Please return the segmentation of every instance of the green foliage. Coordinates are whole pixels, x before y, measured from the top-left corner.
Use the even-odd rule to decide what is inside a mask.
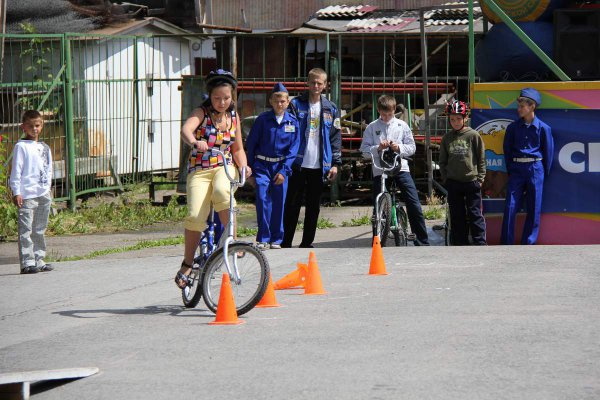
[[[317,222],[317,229],[323,229],[334,228],[337,226],[333,223],[332,223],[330,219],[326,218],[319,218]]]
[[[435,220],[444,219],[445,217],[445,211],[443,207],[439,206],[426,206],[428,207],[424,207],[423,212],[424,218],[427,220]]]
[[[1,135],[0,138],[0,238],[10,236],[16,234],[17,230],[17,225],[18,209],[12,202],[11,194],[8,188],[8,170],[5,140]]]
[[[176,196],[173,196],[166,207],[154,206],[147,200],[132,200],[122,196],[117,202],[101,204],[92,208],[84,207],[76,211],[64,210],[54,216],[50,217],[47,233],[51,235],[78,234],[85,233],[118,231],[134,229],[138,229],[159,222],[175,222],[183,220],[187,213],[186,207],[178,205]]]
[[[367,215],[360,216],[362,217],[353,218],[349,221],[343,221],[341,225],[343,227],[354,227],[358,226],[371,225],[371,216],[367,214]]]
[[[258,228],[253,228],[242,226],[238,226],[237,229],[237,237],[251,237],[256,236],[258,232]]]
[[[39,85],[33,89],[33,94],[24,96],[19,99],[21,110],[30,110],[49,111],[57,115],[60,108],[61,97],[58,91],[51,96],[52,104],[48,106],[50,98],[44,105],[41,105],[41,101],[44,95],[43,91],[47,90],[51,87],[50,83],[54,78],[48,59],[52,55],[52,50],[40,37],[35,37],[30,39],[26,47],[21,50],[20,55],[21,62],[26,67],[23,69],[31,75],[31,81]],[[33,34],[37,33],[35,27],[29,22],[19,23],[20,28],[27,34]]]

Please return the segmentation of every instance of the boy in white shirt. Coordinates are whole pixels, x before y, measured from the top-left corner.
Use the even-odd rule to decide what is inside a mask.
[[[395,117],[396,101],[394,97],[387,95],[383,95],[378,98],[377,107],[380,118],[370,123],[365,130],[360,149],[365,159],[372,159],[368,153],[372,153],[376,162],[378,161],[382,152],[388,148],[402,156],[400,173],[389,178],[395,180],[397,187],[401,189],[401,199],[405,202],[409,221],[412,231],[416,236],[414,244],[428,246],[429,244],[427,231],[416,187],[410,173],[408,163],[405,158],[411,156],[415,153],[416,147],[412,133],[407,124]],[[381,190],[381,170],[373,168],[373,200]]]
[[[19,208],[18,215],[19,252],[21,273],[27,274],[54,270],[51,265],[45,263],[46,247],[44,234],[47,226],[50,208],[52,201],[50,189],[52,177],[52,158],[49,146],[38,140],[44,125],[41,114],[34,110],[29,110],[23,114],[21,127],[25,134],[25,138],[18,141],[13,150],[12,168],[10,178],[10,186],[12,191],[14,204]]]

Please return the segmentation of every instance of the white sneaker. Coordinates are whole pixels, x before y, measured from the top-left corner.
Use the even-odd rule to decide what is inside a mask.
[[[282,248],[280,244],[275,243],[271,243],[270,246],[271,249],[280,249]]]
[[[257,242],[256,245],[259,249],[264,250],[268,248],[269,246],[269,244],[265,242]]]

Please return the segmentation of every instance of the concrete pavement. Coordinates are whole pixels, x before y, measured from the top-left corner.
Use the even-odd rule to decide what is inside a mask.
[[[28,276],[15,274],[14,266],[0,265],[0,372],[97,366],[100,374],[44,390],[32,396],[39,399],[171,399],[176,398],[249,399],[600,399],[600,312],[598,246],[428,247],[384,248],[389,276],[368,276],[370,253],[368,227],[320,230],[316,253],[327,295],[306,297],[294,290],[276,292],[282,308],[254,309],[243,317],[245,325],[212,327],[206,324],[214,318],[201,303],[197,309],[185,310],[172,279],[181,255],[181,246],[115,254],[92,260],[58,263],[56,271]],[[304,248],[266,251],[274,280],[290,272],[298,261],[306,261],[309,253]]]

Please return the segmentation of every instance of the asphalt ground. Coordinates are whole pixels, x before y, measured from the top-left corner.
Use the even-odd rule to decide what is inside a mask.
[[[201,302],[197,309],[184,309],[172,279],[181,259],[181,245],[109,255],[90,260],[57,263],[55,272],[19,276],[16,264],[0,264],[0,372],[96,366],[101,370],[97,375],[59,385],[33,386],[34,399],[169,399],[180,398],[233,399],[600,399],[600,283],[598,246],[425,247],[383,248],[388,276],[367,276],[371,252],[368,226],[319,230],[315,252],[327,295],[305,297],[300,290],[276,291],[281,308],[254,309],[242,317],[246,324],[235,326],[208,326],[214,317]],[[308,249],[266,250],[273,277],[275,281],[308,260]]]

